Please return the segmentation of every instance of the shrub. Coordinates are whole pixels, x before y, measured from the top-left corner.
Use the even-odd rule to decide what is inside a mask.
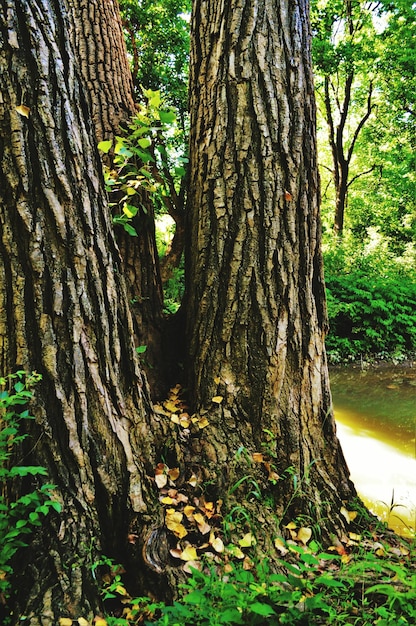
[[[20,434],[22,420],[34,419],[25,407],[33,395],[30,387],[41,379],[40,375],[34,373],[28,376],[22,371],[4,378],[0,377],[0,478],[3,488],[0,494],[0,598],[5,602],[9,596],[11,588],[10,577],[13,572],[12,560],[18,550],[27,546],[27,540],[34,527],[41,525],[43,517],[49,513],[51,509],[60,512],[61,508],[60,504],[51,498],[51,491],[54,486],[49,484],[45,484],[15,499],[9,497],[9,493],[16,492],[16,483],[23,478],[33,476],[46,476],[47,472],[44,467],[13,464],[12,459],[17,446],[26,438],[27,434]]]

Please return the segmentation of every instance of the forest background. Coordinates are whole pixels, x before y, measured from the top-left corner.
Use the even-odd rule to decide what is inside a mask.
[[[415,7],[411,0],[356,2],[313,0],[311,6],[314,69],[318,110],[318,140],[322,201],[323,245],[330,326],[327,347],[330,363],[338,363],[363,359],[404,361],[416,351],[416,154],[416,40]],[[159,91],[164,103],[176,114],[167,160],[175,185],[160,185],[156,180],[158,192],[153,194],[157,213],[159,252],[163,257],[175,227],[167,227],[162,215],[167,212],[166,196],[171,196],[173,186],[179,191],[184,170],[182,157],[186,159],[187,123],[187,96],[190,1],[171,0],[160,2],[121,0],[120,4],[138,99],[146,104],[145,90]],[[177,311],[183,291],[183,262],[177,254],[172,269],[164,284],[166,311]]]

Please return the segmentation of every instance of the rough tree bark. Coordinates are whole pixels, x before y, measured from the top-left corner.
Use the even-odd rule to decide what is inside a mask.
[[[324,345],[327,324],[320,243],[319,190],[316,156],[315,105],[310,53],[310,32],[307,0],[235,0],[231,2],[195,0],[193,8],[190,95],[191,130],[190,149],[190,245],[187,263],[187,313],[189,341],[189,378],[196,412],[209,408],[214,437],[205,437],[193,445],[193,458],[202,458],[206,479],[230,488],[230,469],[237,450],[244,448],[251,454],[266,447],[279,475],[288,470],[297,476],[299,489],[283,479],[274,487],[276,512],[281,516],[307,515],[319,522],[324,536],[343,531],[345,521],[340,514],[341,503],[356,496],[335,431]],[[264,533],[273,533],[269,519]]]
[[[90,92],[86,91],[74,47],[75,41],[92,49],[93,31],[110,34],[112,23],[100,23],[99,9],[114,3],[82,3],[74,13],[75,3],[40,0],[31,2],[0,0],[0,276],[0,370],[3,374],[19,368],[39,371],[44,377],[36,392],[36,423],[29,460],[46,467],[64,508],[62,514],[44,525],[29,549],[19,555],[20,576],[13,619],[17,623],[23,614],[31,626],[57,624],[60,617],[91,618],[100,609],[97,585],[91,574],[91,564],[103,553],[121,560],[133,549],[127,538],[133,527],[138,536],[157,515],[148,474],[154,472],[154,435],[158,425],[153,423],[149,390],[139,368],[132,338],[132,322],[122,271],[122,262],[113,235],[109,211],[102,187],[101,167],[91,124]],[[87,7],[94,12],[95,28],[90,32],[90,20],[79,21]],[[103,65],[98,65],[98,80],[102,80]],[[135,567],[140,570],[140,557]]]
[[[88,104],[97,144],[103,140],[112,139],[128,127],[129,121],[136,111],[132,76],[128,62],[117,0],[68,0],[68,10],[70,15],[68,35],[73,53],[76,57]],[[133,314],[133,327],[136,345],[147,345],[146,359],[142,361],[151,390],[158,396],[165,387],[164,382],[165,375],[162,356],[163,308],[163,293],[156,246],[154,217],[151,199],[143,190],[140,200],[147,208],[147,215],[140,211],[134,220],[138,238],[133,238],[120,227],[115,231],[123,262],[123,273],[126,281]]]

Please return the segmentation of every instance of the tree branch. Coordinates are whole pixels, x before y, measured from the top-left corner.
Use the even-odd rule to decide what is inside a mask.
[[[347,186],[348,188],[359,178],[370,173],[376,169],[378,167],[377,164],[373,164],[373,165],[371,168],[356,175],[348,182]]]
[[[348,150],[347,159],[348,164],[352,157],[353,152],[355,144],[362,129],[366,122],[369,118],[375,105],[372,104],[372,100],[373,84],[374,83],[370,82],[369,87],[369,91],[367,101],[367,110],[365,114],[360,121],[354,133],[350,146]]]

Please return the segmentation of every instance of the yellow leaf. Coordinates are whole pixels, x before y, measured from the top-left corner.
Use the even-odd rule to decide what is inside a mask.
[[[263,463],[264,461],[264,456],[262,453],[254,452],[252,456],[254,462],[259,463]]]
[[[186,428],[188,428],[190,424],[190,419],[188,414],[184,414],[180,416],[179,424],[180,422],[181,427]]]
[[[202,514],[200,513],[196,513],[194,516],[194,518],[197,524],[201,524],[204,523],[205,520]]]
[[[129,595],[126,589],[121,585],[117,585],[115,589],[115,592],[122,596],[127,596]]]
[[[187,536],[188,532],[185,527],[181,524],[176,524],[172,529],[171,527],[172,532],[180,539],[185,538],[183,537]]]
[[[175,510],[176,509],[167,509],[166,512],[165,521],[166,527],[170,530],[179,538],[185,537],[188,533],[186,529],[181,522],[183,518],[183,513]]]
[[[18,106],[16,106],[16,111],[21,115],[27,118],[29,118],[30,110],[30,108],[22,104]],[[68,619],[66,618],[61,618],[64,619]]]
[[[89,626],[89,623],[85,618],[81,617],[77,619],[79,626]]]
[[[222,400],[223,402],[223,397],[221,396],[215,396],[212,398],[212,402],[216,403],[217,404],[221,404]]]
[[[219,384],[221,380],[219,376],[215,377],[214,380],[215,384],[219,385],[217,384]]]
[[[157,404],[153,406],[154,410],[157,414],[168,416],[170,415],[161,405]]]
[[[100,617],[96,616],[94,619],[94,622],[95,626],[108,626],[107,621],[104,619]]]
[[[193,546],[187,546],[183,551],[181,554],[180,558],[185,561],[196,561],[198,558],[196,550]]]
[[[181,522],[183,518],[183,513],[174,509],[171,508],[166,510],[166,514],[165,518],[166,522],[166,526],[169,523],[173,523],[172,524]]]
[[[340,512],[346,520],[347,524],[348,524],[352,521],[357,517],[357,512],[355,511],[348,511],[345,507],[341,507]]]
[[[173,468],[168,471],[168,475],[171,481],[176,481],[180,474],[180,472],[179,468]]]
[[[123,206],[123,212],[128,218],[132,218],[134,217],[136,213],[130,209],[128,205],[125,203]]]
[[[59,626],[72,626],[73,622],[74,621],[70,618],[60,618],[59,621]]]
[[[243,538],[238,541],[240,542],[238,542],[241,547],[249,547],[255,543],[255,540],[252,534],[253,533],[246,533]]]
[[[238,546],[230,545],[232,546],[228,546],[227,549],[233,557],[234,557],[241,560],[242,559],[246,558],[244,557],[246,556]]]
[[[179,425],[180,423],[180,419],[178,414],[171,414],[171,421]]]
[[[160,500],[162,504],[171,505],[175,502],[174,501],[171,497],[167,496],[164,497],[160,499],[162,500]]]
[[[195,474],[192,474],[191,478],[188,480],[188,484],[189,484],[193,487],[195,487],[196,486],[198,482],[197,478]]]
[[[224,550],[224,546],[223,542],[220,537],[216,537],[211,543],[213,549],[218,553],[222,553]]]
[[[310,540],[312,535],[312,531],[310,528],[306,527],[301,527],[298,532],[297,535],[297,539],[303,543],[305,546],[309,540]]]
[[[361,541],[361,535],[351,532],[348,533],[350,539],[353,541]]]
[[[181,409],[177,406],[177,404],[169,400],[165,402],[164,401],[164,406],[167,411],[172,412],[177,412]]]
[[[297,528],[297,526],[293,521],[289,523],[283,527],[290,530],[293,530]]]
[[[206,417],[204,417],[198,420],[198,426],[201,430],[202,429],[209,425],[209,423]]]
[[[287,550],[284,540],[281,538],[279,537],[275,539],[274,544],[276,548],[282,555],[283,556],[288,553],[288,548]]]
[[[188,505],[184,507],[184,513],[185,515],[188,519],[192,517],[193,519],[193,514],[195,510],[195,507],[190,505]]]

